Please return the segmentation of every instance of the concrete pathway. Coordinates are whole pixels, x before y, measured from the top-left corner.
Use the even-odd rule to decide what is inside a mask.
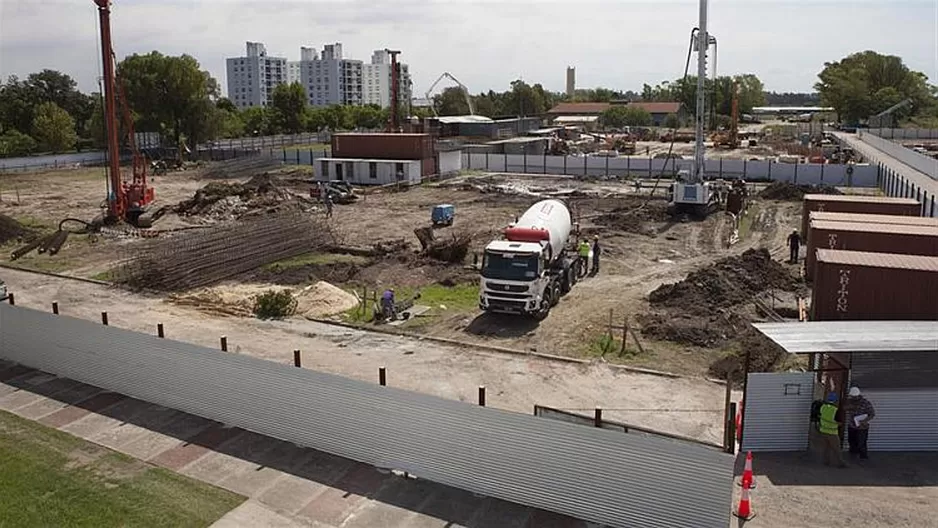
[[[151,463],[246,496],[250,499],[215,523],[220,527],[384,527],[454,528],[461,527],[587,527],[583,521],[495,499],[483,497],[438,484],[379,471],[370,466],[223,424],[0,360],[0,410],[7,411]]]

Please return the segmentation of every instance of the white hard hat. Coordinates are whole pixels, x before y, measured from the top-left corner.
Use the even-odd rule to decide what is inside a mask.
[[[854,386],[849,389],[849,396],[853,397],[857,397],[861,395],[861,391],[858,387]]]

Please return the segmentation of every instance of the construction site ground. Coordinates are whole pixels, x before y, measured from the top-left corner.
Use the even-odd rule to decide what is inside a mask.
[[[639,190],[632,182],[587,181],[564,177],[472,174],[399,192],[387,189],[363,195],[355,204],[336,205],[330,222],[341,246],[361,247],[381,243],[390,248],[375,256],[321,253],[302,256],[264,266],[204,292],[184,292],[166,296],[167,302],[182,301],[190,311],[250,316],[250,293],[275,285],[300,289],[324,281],[359,296],[396,287],[399,299],[417,291],[430,310],[400,326],[405,331],[485,345],[557,355],[590,358],[696,376],[721,375],[712,366],[725,355],[739,350],[729,335],[741,330],[738,317],[729,327],[710,313],[659,313],[649,307],[646,296],[659,285],[682,280],[689,273],[751,248],[766,247],[777,259],[786,255],[785,238],[798,221],[801,206],[795,201],[755,201],[740,227],[741,241],[728,248],[730,221],[720,212],[702,221],[673,219],[667,214],[663,186],[647,180]],[[540,324],[526,319],[480,313],[477,307],[478,272],[469,266],[501,229],[536,201],[551,196],[568,200],[585,237],[599,235],[603,248],[601,273],[580,282]],[[99,212],[103,192],[102,169],[83,169],[42,174],[5,175],[0,183],[4,197],[0,212],[28,225],[49,230],[65,217],[89,219]],[[119,233],[71,236],[61,252],[54,256],[33,253],[15,262],[18,266],[106,280],[120,257],[130,255],[141,239]],[[432,206],[442,203],[455,204],[455,225],[434,231],[439,239],[462,233],[471,236],[470,256],[460,265],[422,257],[413,229],[429,225]],[[221,180],[205,168],[176,172],[154,178],[159,203],[171,206],[187,200],[206,184],[245,182],[252,174]],[[233,219],[244,207],[238,198],[217,203],[197,215],[168,213],[155,224],[155,230],[193,229]],[[273,171],[288,195],[303,198],[309,193],[310,168],[292,167]],[[794,295],[779,291],[771,301],[781,312],[797,306]],[[620,329],[626,321],[633,330],[647,325],[655,331],[636,331],[622,354]],[[369,315],[354,308],[331,316],[338,321],[361,322]],[[314,301],[347,309],[348,298],[329,298]],[[315,215],[323,213],[307,201],[304,209]],[[686,331],[694,326],[708,329],[702,338],[697,331]],[[17,246],[11,241],[3,251]]]

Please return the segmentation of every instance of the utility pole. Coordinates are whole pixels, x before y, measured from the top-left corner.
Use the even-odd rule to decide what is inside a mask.
[[[402,52],[395,50],[385,49],[385,52],[389,54],[391,59],[391,80],[390,111],[388,127],[389,132],[395,133],[400,131],[399,107],[400,91],[399,64],[396,57]]]

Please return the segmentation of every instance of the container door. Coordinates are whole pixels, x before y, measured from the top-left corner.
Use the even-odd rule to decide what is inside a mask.
[[[341,163],[336,163],[335,168],[335,172],[336,180],[344,180],[343,169],[343,164]]]

